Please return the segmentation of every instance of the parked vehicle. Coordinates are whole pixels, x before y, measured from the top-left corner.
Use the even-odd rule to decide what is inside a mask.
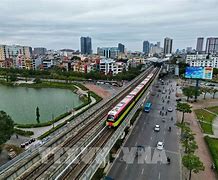
[[[8,155],[9,159],[14,159],[12,158],[16,157],[17,154],[16,153],[13,149],[10,149]]]

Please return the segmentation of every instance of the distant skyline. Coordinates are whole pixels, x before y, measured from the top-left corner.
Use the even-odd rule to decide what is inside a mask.
[[[96,52],[97,47],[117,46],[118,43],[123,43],[128,50],[137,51],[142,51],[142,47],[143,41],[155,42],[160,41],[163,47],[164,37],[169,37],[173,39],[173,50],[186,48],[190,46],[196,49],[197,37],[218,37],[218,4],[217,0],[136,0],[134,1],[128,0],[39,0],[35,1],[27,0],[0,0],[0,32],[1,36],[0,40],[0,44],[15,44],[26,45],[34,47],[45,47],[48,49],[60,49],[65,48],[76,49],[80,49],[80,36],[88,36],[92,38],[93,51]]]

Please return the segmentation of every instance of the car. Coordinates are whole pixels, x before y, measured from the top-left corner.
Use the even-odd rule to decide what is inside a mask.
[[[157,143],[157,149],[159,150],[163,150],[164,148],[164,143],[160,141]]]
[[[158,125],[156,124],[154,128],[154,131],[159,132],[160,130],[160,125]]]
[[[12,158],[16,157],[17,154],[16,153],[13,149],[10,149],[8,155],[9,159],[14,159]]]
[[[177,98],[176,101],[179,102],[183,100],[181,98]]]
[[[158,89],[158,92],[161,92],[161,89]]]
[[[21,146],[21,148],[25,148],[26,144],[25,146],[25,143],[23,143],[19,146]]]
[[[215,84],[208,84],[208,86],[215,86]]]
[[[31,142],[35,142],[35,138],[31,138],[30,140]]]
[[[162,94],[165,94],[165,90],[164,91],[163,89]]]
[[[172,112],[173,110],[170,106],[168,109],[168,112]]]

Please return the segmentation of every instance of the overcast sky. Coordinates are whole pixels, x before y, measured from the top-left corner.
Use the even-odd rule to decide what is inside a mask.
[[[209,37],[207,36],[218,36],[218,0],[0,0],[0,44],[13,44],[28,45],[33,47],[42,46],[51,49],[69,48],[76,49],[80,49],[80,36],[88,36],[92,37],[93,46],[93,50],[96,51],[96,47],[100,46],[116,46],[120,42],[124,44],[128,50],[142,50],[142,44],[143,40],[148,40],[152,42],[160,41],[162,46],[164,37],[170,37],[174,39],[173,48],[175,49],[189,46],[196,47],[196,38],[199,36]]]

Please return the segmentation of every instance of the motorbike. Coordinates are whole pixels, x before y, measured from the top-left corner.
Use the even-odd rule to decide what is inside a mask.
[[[171,161],[169,157],[167,157],[167,162],[169,165]]]

